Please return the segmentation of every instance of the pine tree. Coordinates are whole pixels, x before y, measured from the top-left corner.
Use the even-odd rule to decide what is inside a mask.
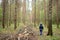
[[[23,0],[23,14],[22,12],[23,18],[23,22],[25,26],[26,17],[25,19],[26,15],[26,0]]]
[[[33,5],[32,6],[33,18],[34,27],[36,27],[36,0],[32,0]]]
[[[18,0],[15,0],[15,12],[14,23],[14,29],[18,28],[17,27],[17,4]]]
[[[2,5],[3,11],[3,18],[2,25],[4,29],[5,27],[5,15],[6,9],[5,11],[6,7],[6,0],[2,0],[2,4],[4,5]]]
[[[58,4],[58,0],[56,2],[56,13],[57,11],[56,15],[57,23],[57,28],[59,28],[59,9]]]
[[[48,11],[48,34],[46,35],[51,35],[52,36],[53,35],[52,28],[52,0],[49,0]]]

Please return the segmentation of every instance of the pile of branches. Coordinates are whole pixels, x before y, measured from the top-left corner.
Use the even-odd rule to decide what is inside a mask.
[[[15,34],[0,34],[0,40],[38,40],[36,33],[36,31],[35,31],[33,26],[32,25],[28,25],[28,26],[22,28]]]
[[[18,40],[39,40],[37,38],[36,31],[35,31],[33,26],[31,25],[29,25],[25,27],[20,29],[18,33]]]

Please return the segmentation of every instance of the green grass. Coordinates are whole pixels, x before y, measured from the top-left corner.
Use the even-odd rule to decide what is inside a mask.
[[[56,36],[39,36],[39,39],[37,40],[60,40],[60,37]]]
[[[55,24],[51,26],[53,26],[53,36],[47,36],[47,31],[48,33],[47,29],[48,30],[46,27],[44,28],[43,35],[42,36],[38,36],[38,40],[60,40],[60,27],[59,30]]]

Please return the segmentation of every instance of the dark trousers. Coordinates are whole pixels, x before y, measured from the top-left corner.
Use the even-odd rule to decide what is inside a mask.
[[[42,30],[40,30],[40,35],[42,35]]]

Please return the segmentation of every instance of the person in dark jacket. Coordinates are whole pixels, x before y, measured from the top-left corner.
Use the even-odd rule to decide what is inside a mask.
[[[40,31],[40,35],[42,35],[43,30],[43,26],[44,25],[40,24],[39,29]]]

